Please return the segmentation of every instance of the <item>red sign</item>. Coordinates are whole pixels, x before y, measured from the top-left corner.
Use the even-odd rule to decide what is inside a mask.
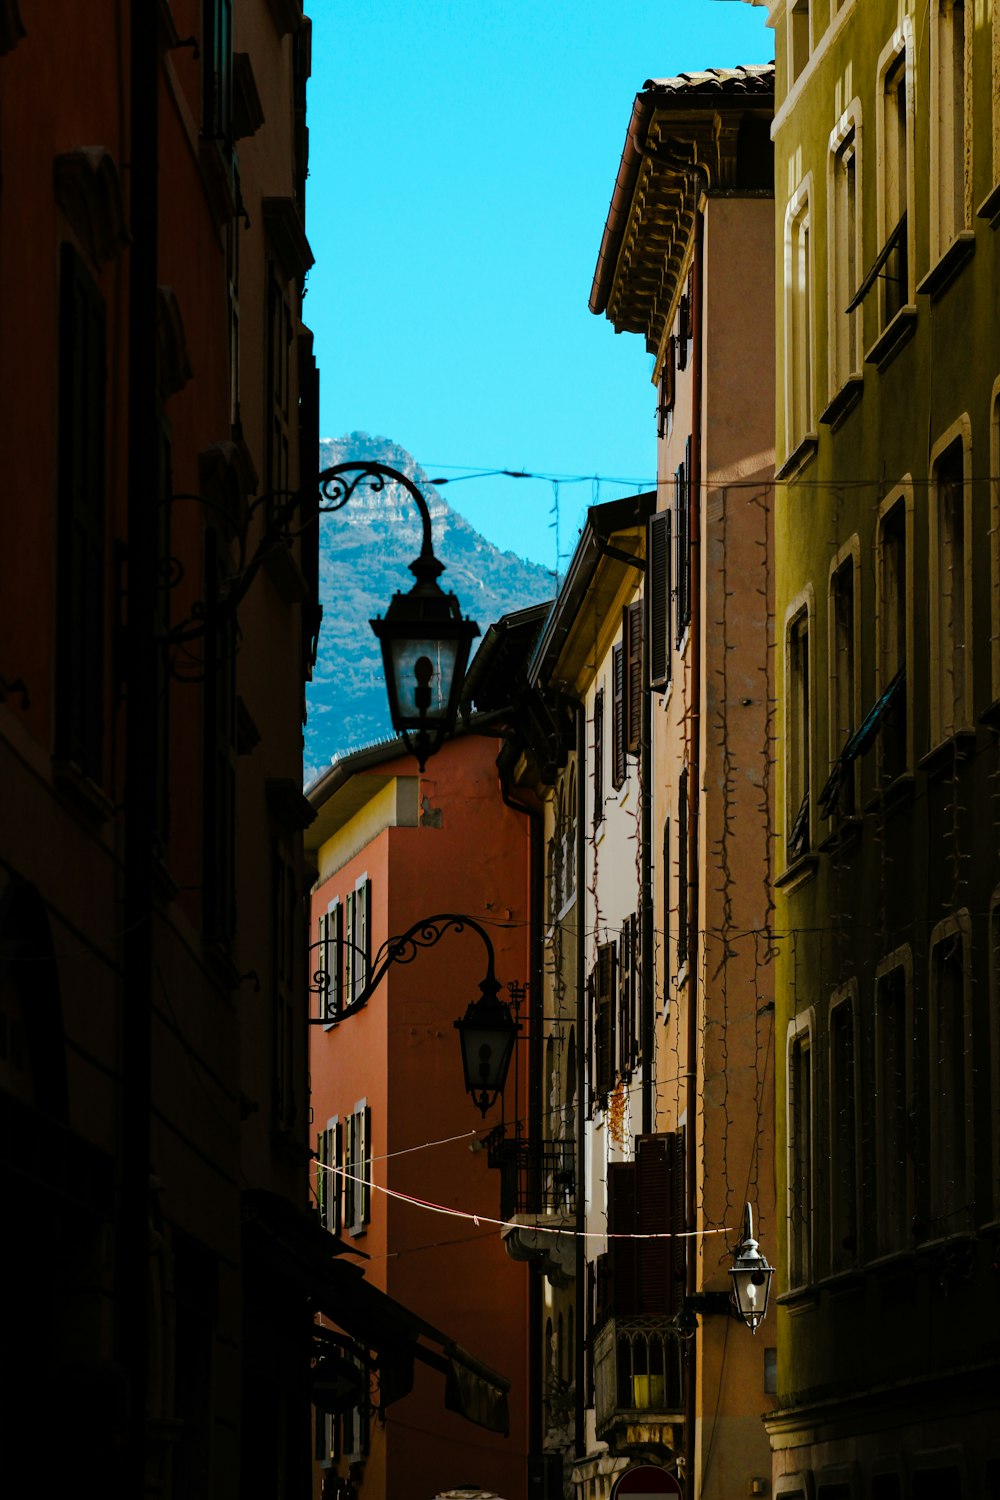
[[[611,1493],[611,1500],[621,1500],[623,1496],[633,1500],[668,1500],[682,1495],[681,1487],[675,1475],[665,1470],[648,1465],[642,1465],[625,1470],[616,1480]]]

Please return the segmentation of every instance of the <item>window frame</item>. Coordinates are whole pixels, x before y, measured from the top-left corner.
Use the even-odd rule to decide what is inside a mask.
[[[975,1221],[974,1197],[975,1187],[974,1073],[971,1051],[973,1034],[972,977],[972,933],[969,912],[963,908],[942,920],[932,930],[928,947],[928,1071],[927,1078],[929,1102],[928,1219],[940,1232],[930,1234],[930,1239],[943,1239],[970,1229]],[[961,942],[961,960],[964,1051],[960,1069],[949,1070],[949,1084],[961,1074],[963,1092],[964,1142],[952,1144],[951,1150],[961,1162],[964,1175],[959,1191],[966,1201],[949,1209],[943,1181],[945,1162],[944,1138],[949,1122],[943,1117],[942,1098],[945,1091],[938,1087],[933,1072],[933,1059],[940,1054],[940,989],[935,957],[941,946],[957,939]],[[947,1091],[949,1101],[953,1098],[950,1086]]]
[[[971,424],[967,414],[962,414],[933,446],[930,457],[928,498],[929,560],[927,583],[930,631],[930,718],[932,747],[973,726],[974,678],[973,555],[973,520],[971,464]],[[950,633],[950,656],[962,653],[961,695],[954,695],[950,716],[946,716],[943,705],[945,668],[943,654],[949,643],[944,638],[940,608],[941,593],[931,596],[939,576],[945,518],[942,513],[942,494],[938,476],[942,463],[960,444],[962,465],[962,557],[961,642]]]
[[[876,519],[876,599],[875,603],[876,649],[875,672],[877,698],[885,691],[901,666],[905,667],[904,696],[904,765],[888,779],[907,773],[913,764],[913,703],[914,695],[913,610],[914,582],[913,535],[914,497],[912,479],[906,474],[880,504]],[[902,661],[898,649],[899,643],[894,629],[891,636],[898,650],[890,652],[888,629],[890,617],[898,617],[898,611],[890,608],[885,597],[888,565],[886,535],[889,524],[901,507],[903,518],[904,566],[905,596],[903,614]],[[884,779],[884,740],[880,737],[879,755],[880,779]]]
[[[853,979],[834,991],[829,1002],[827,1031],[829,1055],[827,1113],[829,1170],[828,1213],[830,1271],[835,1274],[853,1269],[860,1262],[862,1247],[862,1186],[863,1176],[861,1111],[860,1024],[857,981]],[[849,1016],[851,1045],[850,1066],[850,1134],[853,1157],[853,1206],[853,1223],[851,1235],[853,1247],[843,1243],[849,1236],[838,1236],[838,1215],[844,1205],[839,1201],[845,1164],[840,1158],[841,1133],[838,1127],[837,1111],[835,1027],[838,1023],[838,1013],[847,1010]]]
[[[830,136],[828,150],[828,263],[831,286],[829,299],[829,400],[833,399],[851,380],[863,378],[863,305],[852,305],[861,280],[864,262],[863,207],[863,147],[861,103],[855,97],[847,107]],[[846,170],[848,154],[853,166],[853,234],[848,210],[851,206],[850,177]],[[844,184],[845,207],[840,208],[842,179]],[[849,238],[848,254],[844,254],[844,230]],[[846,212],[848,225],[842,224]],[[842,164],[844,169],[843,180],[840,175]]]
[[[815,356],[816,349],[814,236],[812,232],[812,176],[808,173],[790,199],[785,212],[784,235],[784,310],[785,460],[809,440],[815,440],[816,403]],[[796,267],[803,275],[796,281]]]
[[[887,295],[886,277],[880,278],[878,329],[882,333],[901,311],[912,306],[914,291],[914,259],[915,237],[912,230],[915,220],[914,197],[914,87],[912,34],[908,19],[904,19],[883,49],[877,67],[876,159],[880,166],[876,179],[877,218],[879,230],[878,242],[880,255],[902,218],[905,222],[905,281],[896,306]],[[897,94],[900,81],[904,88],[903,134],[901,140],[898,134],[899,103],[892,107],[889,96]],[[905,151],[905,161],[899,165],[900,143]],[[889,130],[890,112],[897,123]],[[896,190],[890,194],[890,185]]]
[[[784,638],[785,711],[783,768],[785,821],[783,844],[787,867],[814,849],[813,824],[815,814],[814,735],[815,633],[815,602],[811,585],[790,603],[786,612]],[[801,706],[797,701],[800,695],[795,689],[793,651],[793,633],[804,623],[806,632],[805,680]],[[804,846],[796,853],[791,853],[791,840],[803,811],[805,806]],[[802,721],[795,729],[797,715]]]
[[[972,179],[974,142],[973,121],[973,8],[950,0],[931,0],[929,20],[930,82],[928,120],[930,148],[929,230],[932,264],[941,259],[972,222]],[[957,10],[962,16],[960,47],[956,49],[953,18]],[[959,121],[961,134],[940,128],[948,115],[952,131]]]
[[[912,1219],[914,1196],[913,1156],[914,1062],[913,1036],[914,1030],[913,957],[909,944],[904,944],[884,956],[876,966],[874,980],[874,1030],[876,1137],[875,1184],[875,1251],[878,1256],[897,1254],[910,1248],[904,1234]],[[886,1067],[885,1050],[885,1034],[880,1011],[880,987],[889,975],[897,972],[903,974],[903,1010],[902,1025],[903,1047],[903,1166],[898,1225],[890,1227],[881,1211],[888,1203],[885,1189],[890,1177],[892,1158],[888,1148],[889,1132],[886,1128],[886,1096],[880,1085]]]
[[[816,1223],[815,1157],[816,1151],[816,1009],[810,1007],[789,1020],[786,1035],[785,1071],[786,1134],[786,1202],[787,1248],[786,1261],[789,1291],[807,1287],[815,1277]],[[794,1080],[796,1053],[807,1055],[809,1062],[807,1153],[801,1164],[797,1153],[802,1141],[802,1133],[797,1124],[798,1099]],[[801,1217],[797,1217],[796,1188],[800,1175],[806,1188]]]
[[[828,739],[831,768],[836,764],[847,742],[861,722],[862,712],[861,687],[861,627],[860,590],[861,586],[860,539],[856,532],[836,553],[830,564],[827,595]],[[836,582],[849,569],[852,587],[850,704],[850,725],[838,725],[843,700],[838,690],[839,677],[835,669],[841,652]],[[841,813],[852,816],[859,804],[860,758],[855,757],[848,771],[850,792],[849,807],[841,806]]]

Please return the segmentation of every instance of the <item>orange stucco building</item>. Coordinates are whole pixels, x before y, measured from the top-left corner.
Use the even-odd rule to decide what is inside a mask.
[[[81,1492],[153,1497],[277,1495],[309,1483],[309,1320],[305,1287],[271,1255],[280,1223],[308,1236],[306,1027],[301,710],[319,619],[317,595],[317,373],[300,303],[311,256],[304,229],[309,28],[298,0],[182,0],[42,6],[11,2],[0,7],[0,386],[3,390],[0,541],[0,1192],[6,1221],[0,1249],[0,1489],[13,1494],[40,1486],[58,1409],[61,1455]],[[302,486],[293,527],[281,510]]]
[[[312,1027],[311,1074],[317,1194],[323,1223],[367,1259],[364,1279],[509,1380],[510,1435],[484,1430],[446,1409],[443,1377],[417,1359],[413,1391],[383,1410],[376,1348],[367,1410],[317,1418],[317,1493],[341,1493],[335,1486],[353,1482],[360,1497],[404,1495],[423,1500],[470,1482],[512,1500],[525,1500],[527,1463],[526,1391],[528,1270],[507,1259],[495,1223],[471,1221],[469,1214],[498,1217],[499,1186],[479,1145],[488,1129],[524,1106],[525,1047],[519,1045],[503,1101],[481,1118],[465,1089],[455,1022],[478,995],[488,956],[481,938],[468,928],[416,949],[410,962],[393,964],[363,1010],[334,1025]],[[313,970],[318,977],[313,1014],[334,1016],[378,966],[379,948],[423,917],[464,913],[483,926],[495,947],[497,979],[522,985],[528,980],[529,841],[526,816],[502,802],[496,770],[497,741],[468,734],[450,740],[421,773],[396,740],[339,759],[307,793],[317,816],[306,837],[319,872],[312,893]],[[423,1200],[466,1217],[449,1217],[397,1195]]]

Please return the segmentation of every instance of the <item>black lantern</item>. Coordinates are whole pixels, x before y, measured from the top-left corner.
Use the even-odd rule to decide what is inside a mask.
[[[444,567],[431,553],[424,552],[409,566],[417,581],[407,594],[395,593],[384,617],[369,622],[381,646],[393,728],[403,735],[423,771],[427,759],[454,729],[471,642],[480,633],[476,622],[463,618],[457,596],[444,592],[436,580]]]
[[[437,581],[444,568],[433,552],[430,515],[424,496],[408,476],[388,466],[372,461],[348,461],[325,470],[318,476],[324,503],[318,507],[323,513],[342,509],[363,481],[373,493],[384,490],[387,481],[403,485],[416,504],[422,520],[422,541],[420,554],[409,567],[416,581],[409,593],[395,593],[384,616],[369,622],[381,645],[392,723],[418,761],[422,772],[429,757],[454,730],[471,642],[480,633],[477,623],[462,616],[457,596],[444,592]]]
[[[737,1248],[735,1262],[730,1272],[733,1282],[733,1295],[740,1314],[753,1334],[757,1328],[766,1315],[770,1285],[773,1269],[759,1251],[757,1243],[753,1236],[753,1223],[751,1206],[748,1202],[745,1208],[742,1243]]]
[[[459,1030],[466,1089],[484,1116],[503,1091],[519,1027],[506,1003],[499,998],[499,987],[490,972],[481,984],[481,997],[469,1005],[464,1017],[453,1024]]]

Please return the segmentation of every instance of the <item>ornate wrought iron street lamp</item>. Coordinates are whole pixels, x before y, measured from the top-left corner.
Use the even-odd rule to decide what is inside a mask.
[[[416,485],[404,474],[378,462],[348,461],[324,470],[319,477],[324,512],[341,510],[361,483],[366,481],[374,493],[383,490],[387,479],[403,486],[414,500],[421,515],[423,531],[420,555],[409,565],[416,581],[409,593],[395,593],[384,615],[369,622],[381,646],[392,723],[423,770],[428,759],[454,730],[471,641],[480,633],[477,623],[462,616],[459,601],[453,593],[445,593],[437,581],[445,567],[433,553],[430,515],[426,502]]]
[[[486,948],[487,970],[479,985],[480,997],[470,1002],[464,1016],[453,1023],[460,1034],[466,1089],[484,1116],[503,1092],[519,1027],[509,1004],[501,998],[501,987],[495,975],[495,952],[489,935],[477,921],[466,914],[446,913],[421,918],[402,934],[387,939],[373,959],[369,977],[359,992],[344,1004],[330,1004],[329,976],[321,970],[314,976],[313,987],[320,994],[323,1014],[310,1020],[308,1024],[332,1027],[364,1008],[392,965],[411,963],[421,949],[435,946],[447,932],[473,931]]]
[[[735,1262],[730,1272],[733,1283],[733,1295],[740,1314],[753,1334],[757,1328],[766,1315],[770,1285],[773,1269],[759,1251],[757,1242],[753,1236],[753,1222],[751,1205],[747,1203],[745,1208],[742,1241],[737,1248]]]

